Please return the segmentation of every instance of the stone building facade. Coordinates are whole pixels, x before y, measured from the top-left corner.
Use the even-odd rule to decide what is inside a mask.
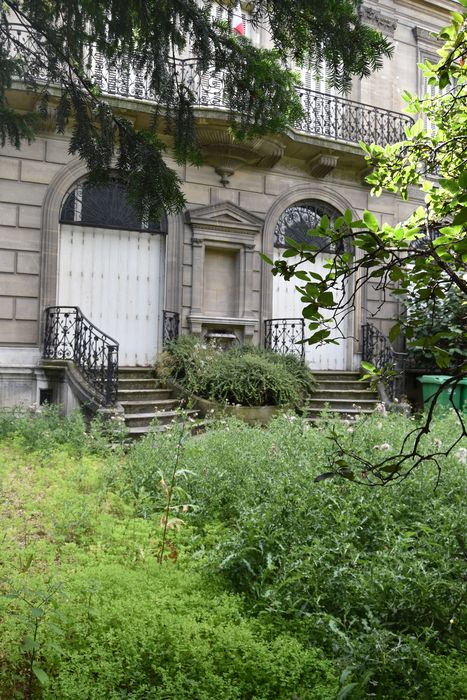
[[[298,87],[307,114],[302,124],[291,126],[287,133],[238,144],[229,135],[222,95],[222,75],[196,75],[188,58],[183,69],[198,86],[197,121],[206,164],[201,167],[170,165],[179,173],[188,205],[185,213],[169,217],[154,230],[126,222],[125,213],[107,228],[99,218],[83,221],[77,203],[86,181],[86,164],[68,155],[68,138],[45,129],[31,145],[23,144],[19,151],[9,145],[0,150],[0,405],[31,404],[46,396],[50,380],[42,364],[46,307],[78,306],[91,321],[120,344],[121,365],[148,365],[162,347],[164,323],[175,317],[182,333],[236,337],[240,342],[265,343],[265,322],[279,315],[285,318],[300,311],[295,293],[277,284],[258,254],[260,250],[273,258],[281,253],[279,223],[285,212],[298,206],[342,212],[350,208],[356,217],[368,208],[390,224],[405,218],[414,207],[386,194],[375,200],[365,182],[366,165],[357,141],[385,143],[401,139],[407,120],[400,95],[404,88],[422,94],[426,91],[417,62],[435,54],[437,44],[430,34],[447,23],[448,12],[457,6],[450,0],[377,0],[364,4],[365,19],[391,37],[395,47],[394,58],[369,79],[354,81],[352,92],[345,98],[321,92],[323,85]],[[358,298],[336,356],[317,350],[306,358],[315,369],[352,370],[360,367],[360,326],[369,321],[386,333],[399,312],[395,299],[385,299],[368,284]],[[96,57],[95,71],[116,107],[142,127],[149,120],[150,98],[138,81],[107,75]],[[31,108],[33,96],[16,84],[10,98],[18,107]],[[64,209],[68,202],[76,203],[71,219]],[[265,44],[268,37],[257,34],[252,40]],[[117,201],[109,192],[104,208]]]

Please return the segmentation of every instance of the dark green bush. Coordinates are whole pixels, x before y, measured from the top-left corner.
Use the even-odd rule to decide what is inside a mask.
[[[160,376],[171,379],[181,385],[187,393],[217,401],[250,406],[257,405],[285,405],[298,406],[314,388],[315,384],[310,370],[296,356],[285,356],[250,346],[242,346],[226,351],[219,350],[214,345],[204,344],[192,336],[182,336],[169,345],[158,361],[158,372]]]
[[[206,397],[222,403],[237,404],[249,406],[276,405],[298,405],[301,399],[300,386],[293,374],[289,372],[281,366],[272,362],[264,357],[251,355],[235,356],[225,353],[218,356],[216,360],[208,365],[206,375]]]
[[[463,295],[457,289],[446,284],[443,291],[445,295],[443,299],[439,298],[413,302],[408,294],[405,302],[407,322],[408,353],[417,368],[432,371],[439,372],[439,368],[435,360],[433,353],[423,348],[423,338],[429,338],[438,333],[449,333],[451,337],[436,341],[436,345],[448,354],[450,358],[449,363],[445,370],[455,370],[458,365],[467,358],[467,307]]]
[[[313,374],[303,360],[298,356],[294,354],[283,354],[274,352],[250,345],[242,345],[229,351],[229,355],[233,356],[240,355],[250,355],[264,358],[271,362],[284,368],[296,378],[300,385],[304,395],[310,394],[316,390],[317,384]]]

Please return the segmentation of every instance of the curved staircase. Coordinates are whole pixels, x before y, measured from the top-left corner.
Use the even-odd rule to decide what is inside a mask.
[[[180,406],[180,399],[173,390],[165,385],[161,380],[157,379],[152,368],[126,367],[119,367],[118,400],[124,410],[125,423],[131,438],[143,437],[148,431],[152,422],[157,420],[161,430],[177,417],[177,410]],[[188,415],[196,417],[197,411],[187,411]]]

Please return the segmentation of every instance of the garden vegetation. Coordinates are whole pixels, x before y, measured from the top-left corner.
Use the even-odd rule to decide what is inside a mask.
[[[198,337],[185,335],[168,344],[166,350],[160,355],[157,369],[159,377],[177,383],[189,397],[193,395],[221,403],[236,404],[247,406],[290,406],[299,407],[307,396],[314,391],[316,383],[310,370],[299,357],[291,354],[285,355],[249,345],[243,345],[224,350],[214,344],[203,343]]]
[[[109,445],[107,425],[96,422],[87,432],[79,413],[63,420],[52,408],[42,412],[0,413],[0,538],[0,698],[75,700],[219,700],[338,700],[363,698],[457,700],[466,696],[467,679],[462,646],[465,639],[465,516],[462,506],[467,445],[446,457],[441,475],[428,465],[389,488],[362,488],[346,480],[314,481],[329,463],[334,446],[329,437],[337,432],[342,443],[371,454],[399,450],[398,437],[416,422],[399,415],[381,415],[343,422],[326,415],[313,427],[293,415],[278,416],[265,431],[232,420],[215,422],[205,434],[191,438],[184,418],[163,434],[156,429],[133,445]],[[449,414],[437,417],[423,448],[428,450],[448,440],[456,418]]]

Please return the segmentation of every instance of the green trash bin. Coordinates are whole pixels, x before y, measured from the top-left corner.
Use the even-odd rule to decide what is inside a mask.
[[[460,393],[460,404],[463,411],[463,412],[467,413],[467,378],[463,378],[459,383]]]
[[[447,381],[450,377],[447,375],[424,375],[416,379],[422,384],[423,401],[425,407],[429,407],[440,385]],[[436,402],[436,407],[442,409],[447,410],[453,408],[453,404],[457,409],[461,409],[461,389],[460,382],[453,388],[451,384],[444,388],[437,397]],[[467,392],[467,385],[462,389]]]

